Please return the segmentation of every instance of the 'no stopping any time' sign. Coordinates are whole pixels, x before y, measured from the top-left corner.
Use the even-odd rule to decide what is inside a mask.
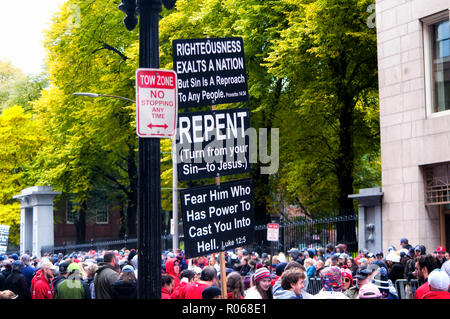
[[[151,137],[168,138],[173,136],[175,132],[177,117],[177,74],[173,71],[169,70],[151,69],[138,69],[136,72],[136,128],[138,137]]]

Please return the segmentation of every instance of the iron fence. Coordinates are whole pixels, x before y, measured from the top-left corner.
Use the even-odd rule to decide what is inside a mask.
[[[336,245],[339,243],[345,243],[350,253],[357,253],[357,215],[348,215],[344,216],[338,216],[315,219],[292,219],[288,221],[284,220],[279,222],[280,230],[280,240],[277,242],[271,242],[267,241],[267,224],[255,225],[255,240],[252,244],[245,247],[248,251],[255,251],[259,253],[265,252],[270,253],[285,252],[294,247],[301,249],[305,247],[324,247],[328,244]],[[137,249],[137,238],[124,238],[99,241],[99,242],[92,240],[88,242],[80,244],[66,244],[58,246],[44,246],[41,250],[41,255],[48,253],[61,253],[66,254],[74,251],[105,250],[121,249],[125,247],[129,249]],[[161,237],[161,251],[172,250],[172,235],[165,233]],[[183,247],[184,239],[181,232],[179,240],[180,247]],[[338,228],[343,233],[343,238],[338,238]],[[353,240],[346,240],[346,238],[353,238]]]
[[[298,249],[324,247],[328,244],[335,246],[340,243],[345,243],[347,246],[347,251],[352,254],[356,253],[358,249],[357,236],[357,223],[358,219],[357,215],[336,216],[316,219],[310,219],[302,218],[279,222],[280,232],[280,240],[277,242],[268,242],[266,238],[267,236],[267,224],[255,226],[255,243],[249,247],[256,252],[268,252],[272,251],[277,252],[286,252],[293,247]]]

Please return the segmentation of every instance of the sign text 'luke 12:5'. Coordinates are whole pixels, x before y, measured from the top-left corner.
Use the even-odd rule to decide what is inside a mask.
[[[180,190],[181,206],[183,221],[185,247],[186,257],[191,258],[209,254],[251,244],[254,239],[254,220],[252,184],[251,179],[246,179],[233,182],[222,183],[219,185],[212,185]]]
[[[138,137],[150,137],[169,138],[173,136],[175,132],[177,117],[177,76],[175,72],[170,70],[148,69],[138,69],[136,72],[136,128]]]

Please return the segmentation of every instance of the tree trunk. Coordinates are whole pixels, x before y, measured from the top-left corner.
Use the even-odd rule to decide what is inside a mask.
[[[353,138],[352,134],[353,128],[353,112],[354,106],[351,97],[344,93],[341,100],[343,102],[339,118],[340,125],[339,138],[339,154],[336,163],[336,171],[338,179],[339,193],[338,201],[339,207],[339,216],[354,215],[353,202],[347,195],[353,194],[353,181],[354,161]],[[356,240],[355,224],[353,220],[348,222],[338,222],[337,233],[337,239],[338,243],[353,244]],[[350,224],[345,226],[345,223]]]

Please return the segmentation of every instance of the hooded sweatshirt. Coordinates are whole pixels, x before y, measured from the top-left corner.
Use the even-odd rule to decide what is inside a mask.
[[[281,286],[281,278],[279,278],[272,288],[273,295],[274,299],[292,299],[292,294],[296,296],[295,293],[289,294],[292,292],[284,290]],[[313,296],[307,292],[306,293],[308,279],[305,279],[304,282],[305,286],[302,290],[301,299],[311,299]],[[298,297],[295,298],[298,299]]]
[[[170,275],[170,276],[174,278],[174,289],[175,289],[180,285],[179,274],[176,274],[174,270],[174,266],[175,262],[180,262],[176,259],[178,258],[168,258],[166,262],[166,273]]]
[[[423,295],[422,299],[450,299],[450,293],[446,291],[429,291],[429,292],[424,295]]]
[[[32,279],[31,288],[31,293],[32,299],[53,299],[54,294],[54,290],[52,280],[51,278],[49,282],[42,273],[42,269],[39,269],[36,273],[35,277]]]

